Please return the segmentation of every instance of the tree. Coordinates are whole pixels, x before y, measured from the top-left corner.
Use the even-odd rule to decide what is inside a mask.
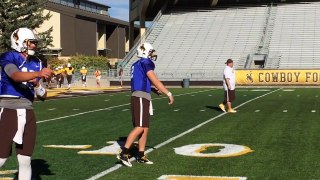
[[[47,0],[0,0],[0,49],[2,51],[11,49],[11,45],[10,38],[12,32],[16,29],[22,27],[26,27],[32,29],[39,28],[41,24],[45,21],[50,19],[51,15],[50,13],[44,14],[45,5],[49,1]],[[46,31],[38,34],[39,42],[38,46],[39,50],[40,50],[49,46],[52,46],[52,38],[51,33],[53,28],[51,27]]]

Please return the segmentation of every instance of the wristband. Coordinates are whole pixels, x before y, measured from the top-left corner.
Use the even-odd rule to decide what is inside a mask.
[[[167,94],[168,97],[172,96],[172,94],[173,93],[169,92]]]

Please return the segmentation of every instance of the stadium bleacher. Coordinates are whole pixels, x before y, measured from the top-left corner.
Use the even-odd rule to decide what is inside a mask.
[[[240,67],[244,65],[247,54],[253,52],[257,47],[263,27],[265,23],[265,15],[267,10],[267,6],[259,6],[255,7],[246,7],[224,8],[201,10],[179,9],[171,10],[163,14],[150,34],[145,41],[151,42],[159,55],[156,64],[156,74],[163,80],[167,79],[174,80],[181,80],[181,78],[202,79],[210,79],[212,80],[221,79],[221,72],[225,61],[229,58],[238,59],[237,66]],[[126,67],[126,72],[130,71],[130,65],[135,61],[136,57],[134,57]]]
[[[269,49],[269,54],[277,54],[280,58],[278,65],[272,65],[266,67],[268,68],[291,69],[310,68],[319,67],[320,63],[319,58],[320,60],[320,31],[317,30],[320,29],[320,23],[319,19],[320,11],[320,2],[314,2],[310,3],[284,4],[276,6],[276,16],[272,33]]]
[[[149,34],[143,40],[151,43],[157,51],[158,59],[155,63],[156,65],[156,73],[161,80],[178,81],[184,78],[189,78],[192,80],[221,80],[221,73],[227,59],[231,58],[235,60],[235,69],[252,68],[248,59],[248,55],[258,53],[267,54],[263,68],[272,69],[286,69],[309,68],[320,65],[320,61],[316,61],[320,58],[320,51],[316,51],[320,48],[320,31],[318,31],[320,23],[317,19],[319,16],[320,2],[308,2],[310,3],[280,4],[253,6],[239,6],[220,8],[201,9],[197,8],[179,9],[168,9],[152,23],[154,23]],[[125,79],[129,79],[130,67],[138,58],[134,56],[130,56],[124,71]]]

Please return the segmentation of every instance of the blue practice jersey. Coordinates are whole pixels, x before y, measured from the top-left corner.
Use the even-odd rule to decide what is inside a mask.
[[[141,58],[141,59],[134,63],[131,68],[131,90],[132,92],[137,91],[141,91],[149,93],[151,92],[151,83],[148,77],[147,76],[147,72],[155,69],[155,66],[151,59],[147,58]]]
[[[41,62],[38,58],[32,57],[27,60],[18,52],[16,51],[10,51],[3,53],[0,57],[1,72],[0,91],[0,97],[13,97],[26,98],[33,102],[34,98],[34,95],[35,97],[33,85],[32,83],[24,82],[16,82],[11,79],[6,73],[4,69],[6,65],[11,64],[15,65],[22,72],[32,72],[41,71],[42,67],[42,63]]]

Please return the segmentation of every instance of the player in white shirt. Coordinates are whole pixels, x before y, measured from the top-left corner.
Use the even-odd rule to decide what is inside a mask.
[[[229,113],[236,113],[237,111],[233,109],[232,108],[232,103],[235,99],[235,71],[233,68],[233,61],[232,59],[228,59],[226,63],[226,66],[224,70],[223,78],[224,96],[224,100],[219,106],[222,111],[226,112],[225,105],[227,104]]]

